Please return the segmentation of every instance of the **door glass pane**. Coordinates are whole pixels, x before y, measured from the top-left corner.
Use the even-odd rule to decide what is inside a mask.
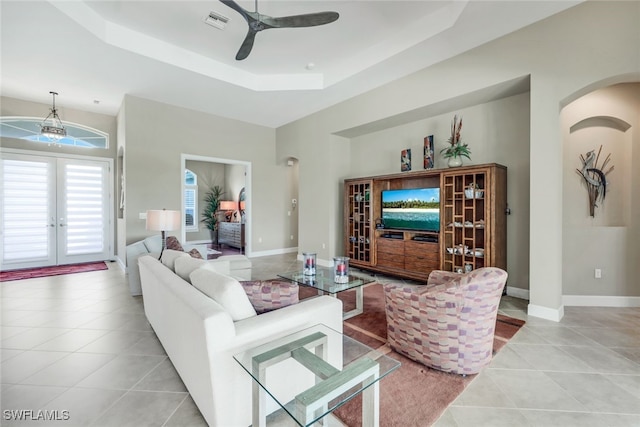
[[[197,191],[193,189],[185,189],[184,195],[185,215],[184,214],[186,231],[197,231],[197,227],[196,220],[197,222],[196,211],[197,207],[196,202],[196,197]]]
[[[66,211],[63,218],[63,223],[66,228],[66,244],[65,255],[100,253],[105,250],[105,231],[106,227],[104,213],[105,209],[103,195],[103,189],[105,185],[106,174],[103,173],[105,167],[79,164],[65,164],[64,185]]]
[[[50,234],[49,229],[53,220],[49,211],[49,180],[51,164],[47,162],[2,159],[2,199],[3,263],[10,262],[47,259],[49,255]]]

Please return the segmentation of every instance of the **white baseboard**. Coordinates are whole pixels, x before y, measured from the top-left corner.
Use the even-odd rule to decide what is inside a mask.
[[[556,322],[560,321],[564,315],[564,306],[561,306],[557,309],[552,309],[547,307],[531,304],[529,303],[527,313],[528,315],[549,320]]]
[[[521,299],[529,300],[529,291],[528,289],[524,289],[513,287],[511,287],[507,286],[507,295],[510,296]]]
[[[319,266],[328,267],[333,267],[333,260],[326,260],[319,258],[317,258],[316,261]],[[297,259],[297,260],[301,261],[304,261],[304,257],[302,254],[298,254]]]
[[[605,296],[583,295],[563,295],[562,299],[563,305],[568,306],[614,307],[640,307],[640,297],[624,296]]]
[[[124,272],[127,272],[127,269],[125,263],[119,258],[121,257],[116,256],[114,259],[115,263],[116,261],[117,263]]]
[[[298,251],[298,247],[292,247],[290,248],[285,248],[272,250],[260,251],[256,251],[252,252],[249,254],[247,254],[247,256],[252,257],[260,257],[267,256],[284,254],[289,253],[294,253]]]
[[[199,240],[185,241],[184,244],[187,245],[191,245],[206,244],[210,244],[213,242],[209,239],[205,240]]]

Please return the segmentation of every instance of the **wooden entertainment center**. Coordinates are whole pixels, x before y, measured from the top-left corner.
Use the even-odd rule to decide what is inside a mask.
[[[485,266],[495,266],[506,270],[506,260],[507,168],[497,164],[484,164],[455,168],[426,170],[344,180],[344,238],[345,256],[349,257],[351,266],[377,272],[417,280],[426,280],[430,272],[435,269],[450,271],[467,271]],[[382,222],[382,190],[415,189],[422,188],[440,188],[440,231],[427,231],[386,228]]]

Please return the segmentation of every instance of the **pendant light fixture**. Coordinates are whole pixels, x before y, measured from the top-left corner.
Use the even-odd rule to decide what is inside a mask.
[[[52,107],[49,114],[42,122],[40,126],[42,135],[52,140],[59,140],[66,137],[67,133],[57,112],[55,104],[55,97],[59,93],[52,91],[48,92],[53,95],[53,102]]]

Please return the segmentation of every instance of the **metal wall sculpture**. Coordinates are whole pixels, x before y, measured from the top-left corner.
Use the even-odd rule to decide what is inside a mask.
[[[598,205],[598,201],[603,202],[605,198],[607,189],[607,182],[606,177],[614,168],[613,164],[606,170],[608,163],[610,162],[611,154],[608,154],[600,166],[598,165],[602,149],[600,145],[597,155],[593,149],[584,155],[580,154],[580,159],[582,163],[582,168],[575,171],[582,177],[588,191],[590,216],[595,217],[595,209]]]

